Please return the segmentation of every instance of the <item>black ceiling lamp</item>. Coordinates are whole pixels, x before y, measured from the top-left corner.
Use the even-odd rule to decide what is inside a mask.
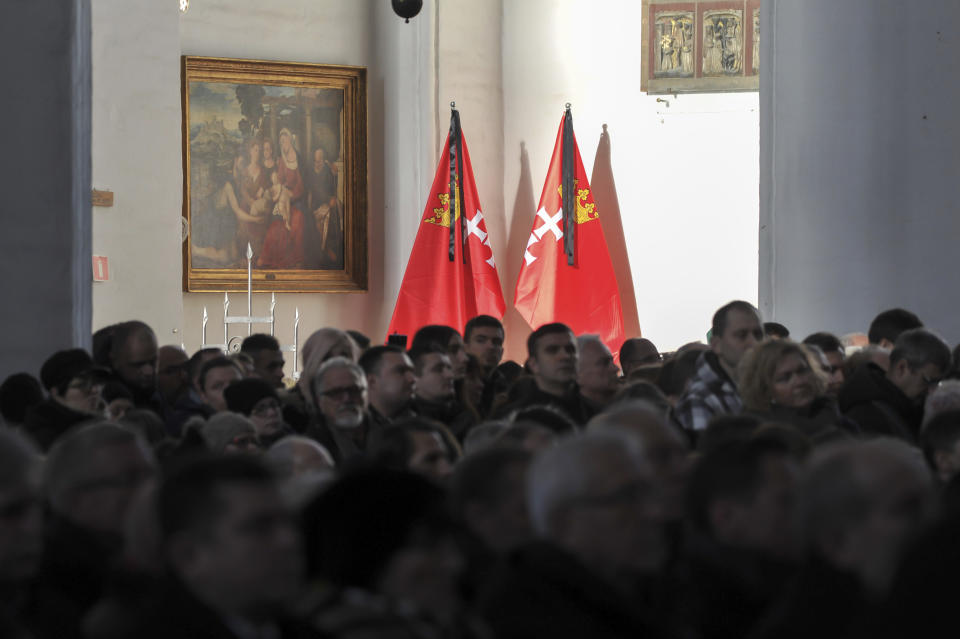
[[[410,18],[415,17],[421,11],[423,4],[423,0],[391,0],[392,8],[397,15],[405,19],[405,23],[409,23]]]

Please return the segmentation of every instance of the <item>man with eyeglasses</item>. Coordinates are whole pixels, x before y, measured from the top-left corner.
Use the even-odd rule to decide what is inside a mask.
[[[312,381],[312,391],[314,396],[318,422],[308,427],[307,434],[315,439],[329,451],[338,465],[347,459],[361,455],[366,449],[370,427],[367,413],[368,403],[366,378],[360,366],[345,357],[335,357],[325,361],[318,370]]]
[[[927,393],[935,388],[949,369],[951,361],[950,349],[940,337],[925,329],[914,329],[903,332],[897,339],[890,355],[890,366],[886,372],[874,364],[867,364],[856,370],[839,395],[839,405],[845,416],[856,422],[864,434],[875,436],[894,436],[916,445],[923,416],[923,403]]]
[[[70,349],[57,352],[45,361],[41,369],[41,382],[48,392],[49,398],[31,409],[25,417],[24,430],[44,451],[48,450],[55,440],[72,426],[84,421],[95,418],[102,409],[101,393],[104,374],[95,364],[90,355],[82,349]]]

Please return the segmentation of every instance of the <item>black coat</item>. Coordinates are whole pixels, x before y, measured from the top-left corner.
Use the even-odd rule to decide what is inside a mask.
[[[165,592],[143,616],[137,627],[130,632],[128,639],[240,639],[240,635],[233,632],[227,623],[212,610],[195,598],[180,584],[171,582]],[[322,635],[301,622],[278,617],[271,623],[279,632],[280,639],[319,639]]]
[[[836,569],[819,559],[812,559],[801,571],[797,578],[786,590],[782,598],[755,628],[749,639],[826,639],[847,637],[856,631],[872,612],[858,579],[853,575]]]
[[[509,554],[493,570],[479,597],[479,610],[498,639],[607,639],[640,637],[647,639],[676,636],[666,630],[665,613],[650,609],[630,593],[617,587],[592,572],[570,553],[545,542],[533,542]]]
[[[49,398],[29,410],[25,418],[23,428],[24,433],[34,440],[44,452],[48,451],[56,439],[73,426],[85,421],[95,419],[96,416],[76,411],[58,402],[52,398]]]
[[[865,436],[889,436],[901,439],[911,443],[916,443],[923,415],[922,406],[909,398],[896,386],[887,379],[885,371],[874,364],[868,364],[859,368],[841,390],[839,397],[840,408],[846,417],[856,422]]]

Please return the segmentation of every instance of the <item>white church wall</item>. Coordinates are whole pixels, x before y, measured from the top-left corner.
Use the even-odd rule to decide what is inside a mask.
[[[750,93],[653,96],[640,92],[641,56],[641,3],[634,0],[530,0],[503,3],[504,183],[504,204],[510,220],[507,295],[511,301],[523,247],[529,234],[565,102],[571,102],[576,136],[587,172],[599,183],[593,167],[604,123],[609,127],[610,159],[634,287],[640,330],[663,350],[673,349],[688,341],[704,339],[714,310],[731,299],[757,300],[758,149],[759,145],[758,94]],[[508,338],[516,354],[529,330],[515,313],[508,314]],[[617,207],[609,196],[600,205],[601,219]],[[521,148],[526,150],[529,166],[525,168]],[[600,167],[603,178],[609,183],[609,171]]]
[[[763,9],[771,28],[765,28],[762,54],[768,61],[775,46],[776,54],[760,79],[763,114],[762,135],[761,301],[763,310],[801,336],[818,328],[843,333],[867,330],[870,320],[880,311],[897,305],[911,309],[952,344],[960,340],[960,318],[955,297],[956,247],[960,224],[956,211],[960,195],[960,125],[956,117],[960,88],[955,80],[960,61],[960,5],[954,0],[917,0],[908,6],[889,0],[805,0],[801,2],[766,2]]]
[[[180,128],[179,33],[179,13],[176,3],[151,0],[92,0],[92,44],[93,88],[92,129],[92,186],[114,192],[114,206],[93,208],[93,254],[108,257],[110,281],[93,283],[93,329],[137,317],[152,325],[161,343],[180,343],[182,309],[180,252],[182,185]]]
[[[154,326],[161,343],[183,343],[189,352],[199,347],[202,308],[209,309],[208,340],[222,334],[222,294],[182,293],[180,218],[182,207],[182,168],[179,60],[181,54],[368,66],[368,186],[369,292],[350,294],[278,294],[276,334],[283,344],[292,343],[295,307],[301,309],[301,343],[313,329],[328,325],[354,327],[377,338],[384,333],[418,220],[424,192],[432,179],[434,120],[432,109],[432,3],[428,1],[421,17],[406,25],[391,12],[388,2],[293,0],[267,6],[256,0],[195,0],[183,15],[172,0],[94,0],[94,185],[115,191],[116,206],[95,211],[94,252],[110,257],[111,282],[95,284],[95,328],[137,316]],[[266,314],[270,296],[259,293],[254,300],[254,314]],[[231,313],[246,312],[245,295],[231,295]],[[246,327],[232,327],[231,335],[245,335]],[[405,248],[397,238],[410,238]]]
[[[180,54],[349,64],[368,67],[368,144],[369,292],[356,294],[278,294],[277,333],[283,343],[291,343],[294,307],[302,311],[301,339],[321,325],[353,326],[379,339],[386,329],[449,121],[449,100],[456,99],[470,143],[473,163],[509,309],[521,258],[564,103],[570,100],[586,170],[592,173],[603,123],[609,127],[612,173],[618,201],[600,204],[620,208],[642,331],[666,350],[703,336],[714,308],[734,297],[756,301],[757,94],[666,96],[669,106],[639,91],[639,4],[625,0],[584,1],[532,0],[521,3],[448,1],[438,8],[429,0],[420,15],[407,25],[393,14],[388,3],[293,0],[267,7],[257,0],[195,0],[185,15],[152,0],[94,0],[94,185],[116,192],[115,207],[95,210],[94,252],[110,256],[113,281],[95,285],[95,327],[140,316],[156,328],[162,344],[183,342],[189,351],[199,347],[201,308],[208,307],[210,338],[219,333],[222,295],[182,293],[179,226],[182,197],[179,64]],[[511,309],[507,318],[512,357],[522,357],[527,328]],[[269,297],[261,294],[254,301],[255,314],[266,310]],[[242,294],[232,295],[232,309],[246,310]],[[521,174],[521,142],[528,153],[527,174]]]

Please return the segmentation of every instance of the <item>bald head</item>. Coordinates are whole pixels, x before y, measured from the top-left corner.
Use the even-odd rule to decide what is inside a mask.
[[[156,390],[157,378],[158,348],[156,336],[149,326],[139,321],[129,321],[117,325],[113,334],[110,360],[111,366],[118,376],[134,395],[137,404],[147,402]]]

